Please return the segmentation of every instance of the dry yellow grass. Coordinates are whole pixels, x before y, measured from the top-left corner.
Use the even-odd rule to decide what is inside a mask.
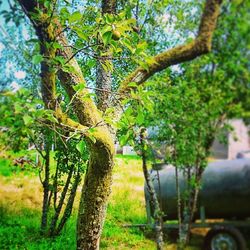
[[[32,178],[25,176],[18,176],[10,178],[7,178],[0,176],[0,198],[1,196],[0,202],[2,206],[7,206],[9,210],[15,211],[23,207],[34,209],[40,209],[42,202],[42,188],[38,178]]]
[[[117,249],[151,250],[155,249],[155,244],[152,238],[146,238],[143,234],[134,236],[131,230],[124,228],[122,224],[129,224],[140,223],[146,223],[146,218],[145,205],[143,188],[144,184],[144,180],[140,160],[125,160],[117,157],[114,172],[112,194],[110,200],[106,223],[111,223],[111,227],[107,226],[106,233],[104,229],[104,235],[102,241],[103,245],[103,249],[113,250]],[[8,177],[4,177],[0,176],[0,206],[7,208],[11,212],[18,214],[19,210],[25,208],[40,211],[42,202],[42,186],[37,176],[24,176],[21,174]],[[165,243],[165,250],[173,250],[177,249],[175,244]],[[75,212],[78,205],[81,188],[79,186],[77,198],[75,205]],[[112,229],[113,223],[117,227],[113,232],[109,233],[108,230]],[[200,248],[186,248],[191,250],[198,249]]]

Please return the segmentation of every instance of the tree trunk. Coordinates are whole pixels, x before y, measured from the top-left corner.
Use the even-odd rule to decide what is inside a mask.
[[[98,127],[96,132],[93,133],[96,143],[89,141],[90,153],[90,161],[83,188],[79,211],[78,224],[77,249],[98,249],[100,237],[112,180],[112,172],[114,152],[114,143],[111,135],[106,127]],[[42,1],[32,0],[18,0],[25,13],[30,19],[36,31],[41,45],[56,41],[64,48],[58,50],[58,55],[63,57],[75,70],[71,72],[63,72],[60,68],[57,73],[61,84],[65,89],[70,99],[73,98],[74,112],[78,116],[79,123],[75,122],[63,115],[61,111],[55,112],[55,115],[60,115],[60,122],[68,124],[72,127],[79,129],[83,126],[94,127],[103,120],[94,103],[91,98],[82,98],[89,92],[85,89],[78,93],[73,89],[75,85],[85,82],[79,66],[74,58],[70,59],[73,54],[63,33],[62,28],[58,20],[52,18],[53,16],[48,16],[48,8],[52,9],[53,15],[53,5],[56,6],[56,1],[51,1],[53,4],[46,7]],[[179,46],[164,52],[154,57],[155,63],[150,64],[148,71],[140,67],[130,74],[121,84],[119,91],[120,95],[128,93],[131,88],[129,84],[131,82],[141,84],[154,74],[172,65],[191,60],[210,51],[212,35],[215,28],[217,18],[219,14],[219,8],[222,0],[207,0],[199,29],[198,35],[195,40],[187,44]],[[49,70],[51,65],[48,65],[43,60],[42,65],[42,85],[43,99],[48,109],[61,108],[56,106],[55,91],[55,72]],[[102,13],[115,13],[116,0],[102,0]],[[55,57],[55,50],[52,45],[47,52],[45,45],[41,54],[49,61]],[[52,20],[55,25],[50,25]]]
[[[77,234],[77,250],[95,250],[99,249],[100,239],[105,218],[108,199],[111,192],[112,176],[112,172],[114,160],[114,142],[115,136],[113,132],[111,134],[109,128],[106,126],[102,128],[98,128],[97,136],[94,137],[98,140],[94,144],[91,142],[89,143],[90,149],[90,157],[89,164],[82,189],[81,198],[78,215]],[[107,58],[101,57],[98,62],[96,83],[99,90],[96,92],[98,97],[98,109],[104,111],[109,107],[109,101],[112,81],[110,70],[105,71],[102,64],[106,65],[113,62],[111,60],[112,56],[111,55]],[[116,0],[102,0],[102,14],[114,14],[116,7]],[[109,48],[98,48],[103,52]]]
[[[45,175],[43,183],[42,181],[43,189],[43,202],[42,209],[41,226],[41,231],[43,234],[46,230],[47,226],[47,221],[49,205],[49,188],[50,170],[50,144],[47,138],[47,142],[45,144]]]
[[[142,160],[142,165],[144,177],[147,187],[150,197],[150,202],[151,206],[153,209],[153,216],[155,223],[156,243],[157,250],[162,250],[164,242],[163,237],[163,225],[162,212],[160,206],[155,189],[150,175],[147,168],[146,155],[145,148],[144,150],[145,144],[145,137],[144,135],[145,131],[143,128],[140,135],[141,154]]]
[[[110,71],[106,71],[103,67],[101,63],[106,64],[110,63],[110,60],[104,58],[100,59],[99,60],[97,63],[97,69],[96,76],[97,74],[96,81],[96,85],[97,87],[96,94],[98,98],[97,102],[97,106],[101,111],[105,112],[106,109],[109,108],[110,104],[111,83],[112,81],[111,77],[111,73]]]
[[[51,236],[55,235],[56,228],[57,222],[63,206],[65,199],[66,195],[68,191],[71,179],[73,174],[73,171],[74,169],[72,165],[71,167],[68,174],[67,179],[60,197],[60,200],[58,206],[56,206],[55,211],[55,213],[51,221],[50,227],[49,230],[49,236]]]
[[[178,250],[182,250],[184,248],[185,236],[185,226],[182,219],[182,210],[181,193],[179,181],[179,171],[177,166],[175,166],[175,171],[176,183],[177,201],[177,211],[179,228],[179,241],[177,247]]]
[[[107,201],[111,192],[112,177],[112,173],[114,158],[114,143],[110,134],[106,128],[99,128],[100,138],[94,143],[90,143],[90,159],[83,186],[78,216],[77,233],[77,250],[95,250],[99,249],[100,236],[102,232],[103,224],[106,214]]]
[[[69,218],[72,212],[72,210],[76,194],[77,190],[77,188],[81,180],[81,176],[78,168],[78,171],[75,177],[74,183],[73,183],[70,194],[68,199],[67,204],[65,208],[65,210],[58,226],[56,230],[55,231],[55,235],[58,235],[62,230],[65,224]]]

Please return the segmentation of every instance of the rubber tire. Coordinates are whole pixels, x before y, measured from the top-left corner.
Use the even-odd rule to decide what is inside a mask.
[[[215,226],[209,231],[205,237],[204,241],[204,245],[203,249],[206,250],[212,250],[211,246],[211,242],[214,236],[215,236],[220,233],[226,233],[232,236],[235,240],[237,244],[237,250],[247,250],[246,242],[241,232],[236,228],[232,226]]]

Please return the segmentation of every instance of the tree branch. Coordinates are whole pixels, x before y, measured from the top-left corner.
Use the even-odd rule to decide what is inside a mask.
[[[148,70],[141,67],[139,67],[126,78],[121,84],[119,91],[123,94],[127,93],[134,88],[128,85],[130,82],[134,82],[138,84],[142,84],[144,82],[150,77],[156,73],[161,71],[173,65],[192,60],[201,55],[210,52],[211,48],[212,36],[215,29],[217,20],[219,13],[222,0],[207,0],[205,6],[201,20],[197,37],[192,41],[183,45],[181,45],[161,53],[152,58],[154,62],[148,65]]]
[[[73,87],[77,85],[85,82],[82,72],[76,60],[73,56],[74,53],[69,45],[67,40],[65,36],[61,31],[62,29],[60,23],[56,20],[56,41],[61,45],[63,49],[58,50],[57,54],[62,57],[66,60],[68,65],[73,69],[67,72],[63,71],[63,69],[59,69],[58,73],[58,77],[62,86],[63,86],[72,102],[75,108],[76,114],[81,124],[89,126],[92,126],[98,123],[102,120],[101,116],[94,102],[91,98],[86,98],[89,94],[89,90],[85,88],[77,93],[77,92]]]
[[[73,53],[65,36],[63,33],[63,29],[59,21],[55,18],[52,19],[48,27],[47,28],[48,18],[42,18],[37,11],[36,8],[38,4],[37,0],[18,0],[24,11],[31,21],[32,22],[40,41],[47,40],[47,38],[52,36],[51,42],[57,42],[64,48],[56,51],[57,55],[63,57],[66,61],[72,57]],[[82,125],[92,126],[98,123],[102,120],[101,116],[96,107],[94,101],[90,98],[86,98],[89,94],[89,90],[85,89],[78,93],[77,96],[74,100],[73,104],[75,108],[75,112],[79,120]],[[74,87],[79,84],[85,82],[82,72],[75,58],[73,58],[67,63],[73,70],[66,72],[61,69],[57,73],[61,84],[65,89],[70,99],[76,94]],[[46,84],[42,84],[44,90],[47,94],[43,96],[51,100],[45,100],[44,99],[45,103],[51,101],[54,90],[49,84],[49,77],[43,77],[47,82]],[[41,7],[40,10],[46,10]],[[53,106],[53,103],[50,104]]]
[[[112,74],[111,70],[109,70],[105,69],[105,65],[112,65],[112,57],[113,59],[112,53],[108,53],[109,49],[110,46],[106,46],[100,45],[98,49],[100,53],[98,53],[100,57],[97,59],[96,72],[96,84],[97,88],[104,89],[111,91],[112,81]],[[96,92],[97,98],[97,108],[104,112],[109,107],[110,103],[110,96],[109,92],[105,92],[97,90]],[[112,14],[113,16],[116,12],[116,0],[102,0],[102,15]],[[108,57],[104,56],[101,56],[102,53],[108,54]]]

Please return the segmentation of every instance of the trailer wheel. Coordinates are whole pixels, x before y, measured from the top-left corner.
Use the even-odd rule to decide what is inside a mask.
[[[217,226],[213,228],[212,228],[207,234],[204,241],[204,249],[207,250],[245,250],[247,249],[245,240],[241,233],[238,229],[234,227],[224,226]]]

